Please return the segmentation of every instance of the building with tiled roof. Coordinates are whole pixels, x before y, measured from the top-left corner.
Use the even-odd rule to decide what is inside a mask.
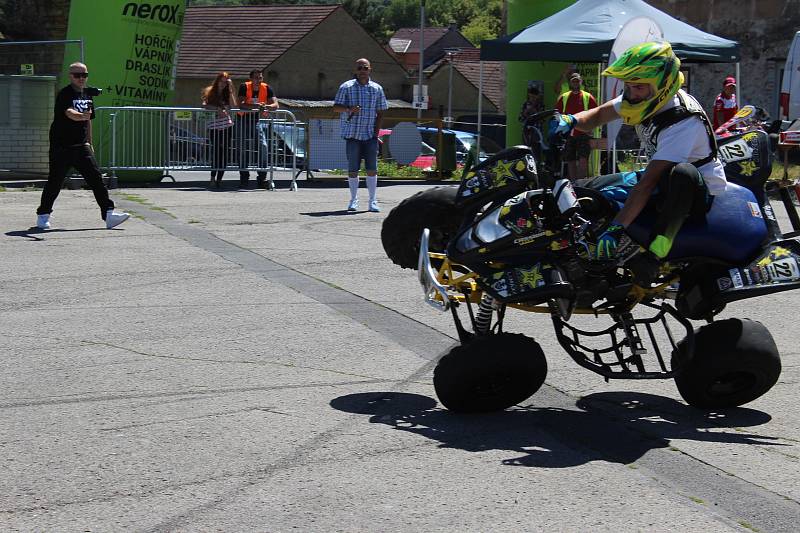
[[[352,76],[354,61],[362,56],[370,59],[373,67],[373,79],[384,87],[388,99],[409,101],[411,92],[406,71],[393,55],[364,30],[340,5],[259,5],[255,6],[191,6],[186,9],[180,51],[178,55],[176,96],[178,105],[198,105],[201,91],[220,70],[229,72],[237,85],[247,80],[250,69],[261,69],[279,99],[310,102],[332,100],[340,84]]]
[[[426,68],[443,57],[447,48],[464,48],[473,47],[469,40],[465,38],[455,26],[455,25],[445,28],[424,28],[422,33],[419,28],[402,28],[396,31],[389,40],[389,47],[400,59],[406,68],[410,70],[417,70],[419,66],[419,50],[421,41],[424,48],[424,67]]]
[[[463,113],[474,113],[477,108],[477,95],[480,82],[480,49],[471,47],[463,49],[452,49],[453,86],[452,109],[453,117]],[[484,61],[482,90],[484,99],[482,106],[484,111],[488,113],[502,113],[505,108],[505,71],[503,62]],[[425,70],[425,74],[428,81],[430,98],[435,104],[447,103],[450,81],[450,64],[447,57],[443,57]]]

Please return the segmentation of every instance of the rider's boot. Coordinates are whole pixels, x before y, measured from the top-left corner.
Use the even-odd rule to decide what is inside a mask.
[[[661,265],[661,261],[652,253],[641,249],[640,253],[636,254],[625,262],[625,266],[631,271],[634,283],[640,287],[649,288],[657,279],[659,275]]]

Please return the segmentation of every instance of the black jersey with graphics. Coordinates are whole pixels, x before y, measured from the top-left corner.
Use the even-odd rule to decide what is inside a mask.
[[[89,142],[88,135],[89,121],[73,121],[65,115],[66,110],[72,108],[79,112],[92,111],[91,118],[95,117],[92,97],[84,95],[81,91],[77,91],[69,84],[61,90],[56,97],[54,111],[54,119],[50,129],[50,144],[62,147],[80,145]]]

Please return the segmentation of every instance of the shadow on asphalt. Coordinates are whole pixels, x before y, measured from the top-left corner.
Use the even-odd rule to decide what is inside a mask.
[[[586,396],[576,401],[577,410],[526,406],[500,412],[481,414],[457,414],[438,407],[434,399],[422,395],[392,392],[372,392],[341,396],[330,401],[331,407],[344,412],[369,415],[369,423],[384,424],[398,430],[411,432],[439,442],[440,446],[468,451],[505,450],[516,454],[502,461],[503,465],[554,468],[570,467],[596,460],[603,460],[627,464],[635,462],[650,450],[669,447],[671,438],[737,444],[783,445],[776,442],[777,438],[745,433],[737,428],[761,425],[772,419],[769,414],[744,407],[714,412],[697,410],[670,398],[641,393],[619,392],[599,393]]]
[[[65,229],[59,228],[44,230],[34,226],[26,230],[19,230],[6,232],[5,235],[12,237],[22,237],[37,241],[45,240],[38,235],[44,235],[52,233],[67,232],[104,231],[108,231],[105,227],[89,228]]]
[[[340,210],[332,211],[306,212],[302,212],[298,214],[312,217],[341,216],[347,216],[351,215],[364,214],[369,212],[367,210],[357,211],[349,211],[345,209]]]

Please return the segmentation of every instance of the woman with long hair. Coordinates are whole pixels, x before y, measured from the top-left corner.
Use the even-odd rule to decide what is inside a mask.
[[[202,104],[204,108],[216,110],[215,117],[207,122],[207,126],[211,147],[212,164],[211,179],[211,187],[221,188],[221,180],[227,165],[231,141],[232,121],[230,110],[237,105],[234,93],[234,85],[227,72],[220,72],[215,78],[213,83],[202,90]]]

